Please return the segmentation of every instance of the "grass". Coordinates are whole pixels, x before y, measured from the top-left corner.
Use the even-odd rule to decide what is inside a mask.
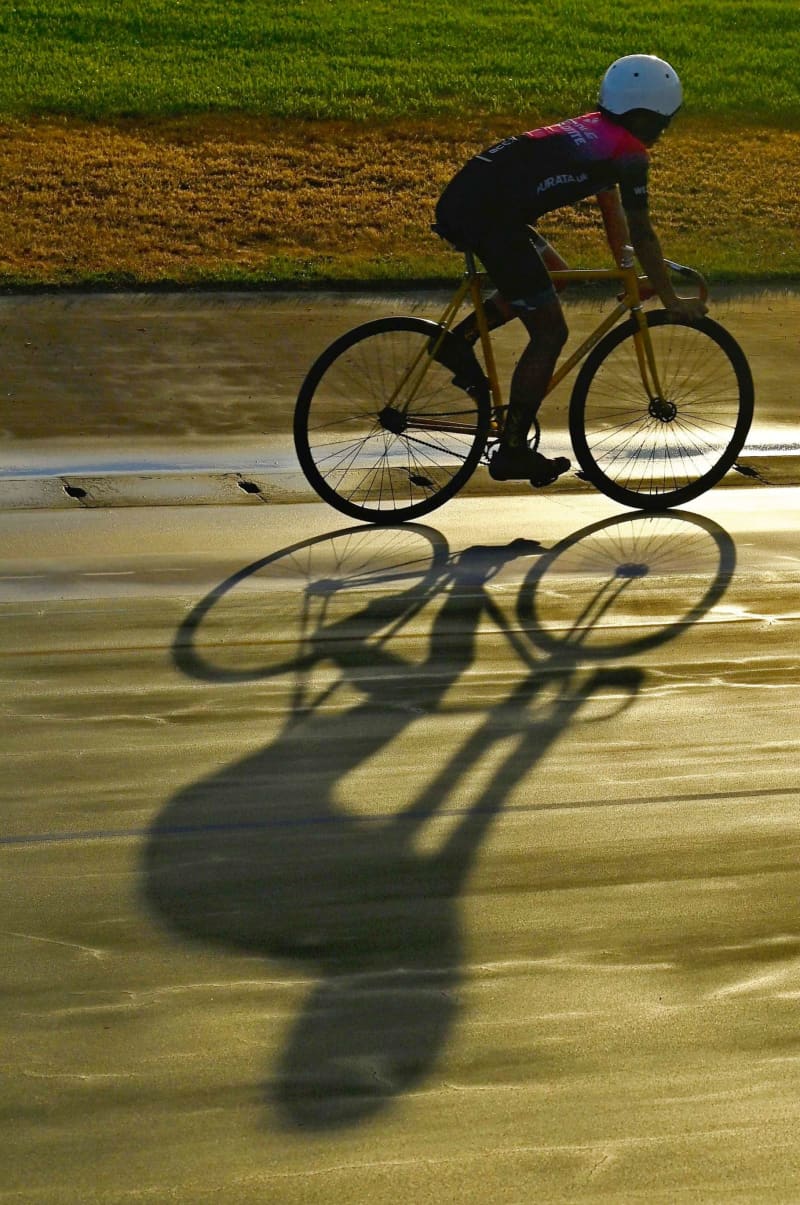
[[[400,117],[525,112],[551,117],[592,103],[604,67],[620,54],[644,50],[672,60],[685,81],[689,114],[727,116],[796,128],[800,117],[800,14],[792,0],[665,0],[648,8],[638,0],[617,0],[605,7],[589,0],[403,0],[177,0],[14,0],[0,7],[0,111],[9,114],[60,113],[97,119],[123,115],[164,116],[213,111],[321,119],[387,120]]]
[[[73,120],[39,119],[8,123],[0,144],[0,201],[5,217],[0,253],[0,282],[10,287],[36,284],[235,283],[298,284],[452,278],[459,261],[428,230],[435,198],[454,168],[479,146],[511,129],[507,120],[412,122],[383,125],[211,116],[145,122],[127,120],[93,125]],[[800,279],[800,249],[795,232],[800,203],[800,131],[739,131],[733,156],[724,129],[688,117],[671,130],[654,155],[652,187],[654,219],[668,253],[705,271],[712,280]],[[587,203],[551,214],[541,227],[573,263],[590,264],[607,255],[595,206]]]
[[[592,106],[604,67],[618,54],[644,49],[673,60],[685,83],[687,104],[655,158],[652,193],[655,219],[668,253],[704,269],[713,280],[779,280],[800,278],[797,218],[800,207],[800,11],[788,0],[667,0],[645,12],[639,0],[619,0],[604,10],[587,0],[478,0],[432,5],[425,0],[175,0],[13,0],[0,7],[0,198],[5,218],[0,253],[0,285],[287,284],[441,279],[452,275],[457,262],[428,232],[431,211],[440,187],[469,154],[512,131]],[[552,215],[546,230],[573,263],[589,263],[604,252],[597,219],[590,205]]]

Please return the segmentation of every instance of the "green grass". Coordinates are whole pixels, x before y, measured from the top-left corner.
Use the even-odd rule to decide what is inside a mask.
[[[640,0],[479,0],[435,4],[434,0],[227,0],[0,0],[0,112],[8,114],[58,113],[93,118],[173,115],[204,111],[235,111],[283,116],[371,119],[483,113],[529,113],[546,118],[592,105],[603,70],[618,55],[644,50],[671,60],[685,83],[687,112],[798,128],[800,121],[800,9],[795,0],[664,0],[646,7]]]
[[[503,133],[593,106],[602,72],[615,57],[631,52],[655,52],[673,63],[685,83],[685,112],[662,157],[683,166],[660,172],[653,202],[671,250],[733,280],[755,274],[795,279],[800,102],[800,4],[795,0],[620,0],[604,5],[598,0],[396,0],[0,0],[0,114],[6,118],[0,149],[5,226],[0,277],[5,284],[160,280],[253,282],[434,278],[451,266],[428,245],[427,216],[438,188],[464,156]],[[580,226],[565,226],[565,248],[580,259],[586,252]]]

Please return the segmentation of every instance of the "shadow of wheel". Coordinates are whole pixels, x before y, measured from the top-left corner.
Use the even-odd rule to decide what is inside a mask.
[[[682,511],[638,512],[603,520],[563,540],[535,564],[520,590],[517,612],[521,625],[537,648],[554,655],[600,660],[638,655],[671,639],[703,617],[723,595],[735,569],[736,555],[734,541],[721,527],[708,518]]]

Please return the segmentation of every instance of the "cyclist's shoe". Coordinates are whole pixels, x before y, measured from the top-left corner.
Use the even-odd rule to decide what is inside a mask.
[[[539,461],[536,472],[531,474],[530,483],[534,488],[541,488],[553,483],[571,467],[569,459],[565,457],[548,458],[536,452]]]
[[[526,447],[514,448],[500,445],[489,460],[489,473],[492,478],[499,481],[528,479],[534,487],[542,487],[550,484],[570,468],[570,461],[564,457],[548,458],[538,452]]]
[[[428,345],[428,349],[434,360],[453,372],[453,383],[459,388],[466,390],[485,387],[488,383],[472,347],[465,339],[451,331],[447,331],[437,345],[438,335],[432,336]]]

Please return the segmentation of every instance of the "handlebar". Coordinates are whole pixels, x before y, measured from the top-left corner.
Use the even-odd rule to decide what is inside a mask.
[[[665,259],[665,263],[668,268],[677,275],[686,280],[690,281],[697,287],[699,299],[704,303],[707,301],[709,294],[708,286],[703,276],[693,268]]]

